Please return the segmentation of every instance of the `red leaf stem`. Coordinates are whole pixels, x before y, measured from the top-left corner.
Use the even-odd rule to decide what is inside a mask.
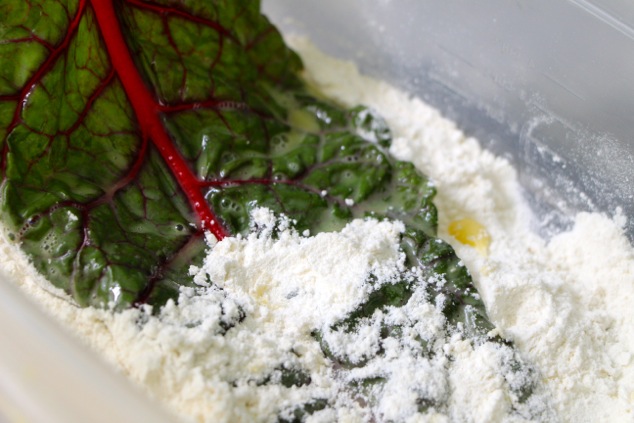
[[[170,138],[161,120],[162,107],[147,87],[134,63],[127,45],[124,39],[112,0],[91,0],[92,7],[95,13],[99,29],[114,68],[121,82],[134,111],[143,136],[149,138],[157,148],[183,190],[200,221],[202,228],[211,231],[219,241],[228,235],[226,231],[221,225],[205,199],[200,188],[200,181],[192,171]]]

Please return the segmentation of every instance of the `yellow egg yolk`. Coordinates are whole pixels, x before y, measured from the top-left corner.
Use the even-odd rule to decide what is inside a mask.
[[[469,218],[466,218],[453,221],[449,224],[448,231],[456,240],[463,244],[473,246],[481,255],[487,255],[491,239],[485,227],[474,219]]]

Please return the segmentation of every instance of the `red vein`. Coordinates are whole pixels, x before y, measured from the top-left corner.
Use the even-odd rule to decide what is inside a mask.
[[[21,99],[21,96],[18,94],[14,94],[16,95],[0,95],[0,101],[17,101]]]
[[[34,88],[36,84],[42,80],[44,75],[51,69],[61,54],[65,52],[76,32],[84,12],[86,4],[86,0],[80,0],[77,11],[73,19],[70,23],[64,39],[54,48],[35,74],[29,79],[20,92],[18,96],[17,103],[12,120],[6,129],[6,134],[10,134],[17,126],[20,122],[20,116],[28,99],[29,95]],[[6,168],[6,158],[8,151],[8,144],[5,142],[3,147],[0,168],[3,175]]]
[[[158,150],[177,180],[199,218],[203,229],[209,230],[220,240],[227,236],[226,230],[222,227],[206,201],[200,189],[200,182],[191,170],[173,143],[160,118],[161,109],[160,105],[146,86],[134,63],[127,45],[123,37],[113,4],[111,0],[91,0],[92,7],[95,13],[98,25],[112,63],[133,108],[139,125],[144,137],[149,137]],[[153,6],[133,0],[132,4],[140,4],[153,8]]]
[[[115,72],[112,68],[104,80],[103,79],[92,94],[91,94],[81,112],[73,125],[69,128],[59,133],[69,135],[77,129],[84,121],[87,115],[92,108],[95,101],[102,95],[104,90],[111,84],[114,79]]]
[[[256,178],[252,179],[247,179],[225,180],[208,180],[199,182],[200,186],[205,187],[221,187],[241,185],[249,184],[262,185],[283,184],[292,185],[296,185],[297,182],[292,180],[276,180],[269,178]]]
[[[214,99],[198,102],[181,104],[169,105],[160,105],[160,110],[165,113],[174,113],[184,111],[189,111],[201,108],[223,110],[246,110],[250,107],[245,103],[231,100],[219,100]]]
[[[150,10],[163,15],[175,15],[190,21],[210,27],[214,29],[221,34],[234,40],[233,34],[228,30],[217,22],[215,21],[199,17],[177,8],[159,5],[150,4],[140,0],[127,0],[127,3],[143,9]]]
[[[19,43],[36,42],[41,45],[49,51],[53,51],[54,47],[50,43],[34,34],[29,35],[31,36],[26,37],[18,38],[0,42],[0,44]]]
[[[258,34],[251,40],[248,43],[245,47],[246,50],[250,50],[254,46],[259,43],[268,36],[274,34],[276,29],[272,26],[268,26],[265,30]]]

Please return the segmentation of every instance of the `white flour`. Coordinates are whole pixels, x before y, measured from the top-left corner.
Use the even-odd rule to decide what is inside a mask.
[[[355,221],[340,233],[303,237],[290,230],[283,231],[280,241],[272,241],[266,232],[243,239],[226,239],[212,249],[203,268],[194,270],[199,289],[182,291],[179,306],[170,305],[156,318],[136,309],[114,315],[102,310],[76,308],[59,296],[51,295],[11,246],[1,245],[0,260],[13,278],[72,330],[187,421],[235,421],[270,420],[280,409],[290,411],[294,406],[316,398],[329,398],[336,407],[314,413],[313,421],[357,421],[365,416],[362,407],[350,398],[349,381],[380,376],[386,379],[373,413],[381,419],[398,421],[519,421],[522,416],[574,422],[633,420],[634,384],[634,306],[634,251],[622,234],[621,221],[594,214],[578,215],[575,227],[547,243],[529,230],[530,213],[524,207],[512,166],[486,152],[428,106],[383,83],[359,76],[353,66],[324,57],[303,42],[296,42],[309,69],[308,80],[321,91],[347,105],[367,104],[386,118],[394,133],[393,155],[411,161],[434,180],[438,189],[439,228],[441,237],[452,243],[471,272],[492,320],[504,336],[513,340],[525,359],[534,364],[548,401],[538,395],[523,409],[511,410],[513,399],[508,387],[526,375],[511,372],[512,351],[490,342],[475,347],[458,336],[448,336],[442,332],[443,317],[434,305],[416,297],[402,308],[376,313],[353,333],[329,328],[357,306],[376,288],[367,283],[367,276],[372,273],[380,284],[390,284],[404,263],[395,243],[402,225],[371,221]],[[402,324],[413,333],[384,345],[385,357],[349,371],[330,366],[310,333],[317,328],[336,356],[358,363],[376,353],[381,323]],[[467,219],[480,223],[490,243],[473,246],[461,243],[451,236],[451,223]],[[449,408],[416,420],[417,397],[448,402]],[[287,388],[277,384],[288,369],[303,369],[311,383]],[[421,359],[413,334],[434,341],[435,355]],[[262,209],[254,217],[269,230],[279,221]],[[212,279],[222,290],[207,285]]]

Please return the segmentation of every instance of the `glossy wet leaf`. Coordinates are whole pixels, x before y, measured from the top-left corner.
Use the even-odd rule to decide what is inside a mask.
[[[159,304],[176,295],[179,286],[189,283],[186,267],[200,259],[205,247],[202,235],[203,225],[220,237],[249,231],[251,209],[264,206],[295,219],[299,230],[337,230],[355,217],[371,216],[401,219],[409,226],[405,240],[414,261],[433,272],[444,272],[461,293],[471,282],[448,246],[435,242],[436,211],[431,201],[435,191],[411,164],[396,161],[387,154],[390,132],[380,118],[363,107],[347,110],[310,95],[300,79],[301,61],[284,44],[277,30],[260,14],[258,1],[162,2],[81,0],[77,1],[4,2],[0,8],[0,122],[3,219],[33,263],[51,282],[69,292],[81,306],[113,303],[119,308],[142,302]],[[456,313],[462,313],[462,299],[457,299]]]
[[[469,337],[479,338],[492,328],[468,273],[449,245],[436,238],[436,214],[433,185],[410,164],[389,156],[390,132],[381,118],[363,106],[348,110],[313,95],[300,79],[301,61],[284,43],[278,31],[259,12],[258,0],[175,1],[111,0],[5,0],[0,5],[0,156],[2,220],[34,265],[50,282],[71,294],[79,305],[127,307],[144,303],[159,305],[177,296],[179,287],[192,283],[186,269],[201,260],[206,247],[203,234],[207,229],[220,238],[252,231],[251,210],[261,206],[294,219],[298,231],[336,231],[355,218],[399,219],[407,227],[401,242],[409,266],[417,266],[424,277],[437,281],[428,288],[430,302],[441,295],[449,332],[459,327]],[[378,289],[340,326],[352,331],[357,321],[384,307],[405,305],[412,293],[412,284],[405,276],[401,282]],[[320,399],[288,413],[292,421],[327,406]],[[280,377],[289,386],[311,383],[301,372],[285,372]],[[385,327],[384,336],[398,336],[399,327]],[[322,342],[323,353],[337,361]],[[225,324],[229,331],[242,320]],[[363,364],[343,362],[338,365],[352,367]],[[422,398],[421,409],[431,406]]]

